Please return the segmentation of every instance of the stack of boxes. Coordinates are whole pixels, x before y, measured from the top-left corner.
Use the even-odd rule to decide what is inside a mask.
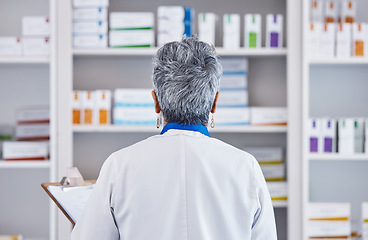
[[[154,26],[154,14],[150,12],[111,12],[110,15],[110,22],[109,43],[110,47],[155,47]]]
[[[15,160],[45,160],[49,158],[49,152],[50,126],[49,127],[50,120],[50,112],[48,107],[27,107],[18,110],[16,115],[17,123],[15,133],[15,141],[5,141],[3,144],[3,159],[8,161]]]
[[[160,6],[157,11],[158,19],[158,37],[157,35],[158,42],[158,46],[161,46],[168,42],[176,41],[180,41],[184,34],[188,37],[190,37],[194,31],[194,9],[190,7],[176,6]]]
[[[248,152],[254,156],[259,163],[268,186],[272,201],[275,203],[285,203],[287,200],[287,183],[285,180],[285,166],[283,160],[283,149],[280,147],[247,147],[243,149]]]
[[[73,17],[73,48],[107,48],[107,43],[108,21],[107,19],[108,13],[109,0],[74,0],[73,3],[74,8]]]
[[[365,140],[365,136],[367,136],[367,125],[368,121],[361,118],[341,118],[337,120],[332,118],[314,118],[310,119],[309,126],[309,148],[311,153],[332,153],[336,152],[342,154],[367,153],[368,141]]]

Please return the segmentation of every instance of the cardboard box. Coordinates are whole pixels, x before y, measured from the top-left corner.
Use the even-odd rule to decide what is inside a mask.
[[[342,154],[352,154],[355,152],[354,135],[354,119],[348,118],[338,119],[338,152]]]
[[[309,151],[312,153],[321,153],[323,148],[322,137],[322,131],[321,120],[319,119],[310,119],[309,122]]]
[[[267,185],[271,198],[272,201],[281,202],[287,201],[288,197],[288,193],[287,182],[267,182]]]
[[[48,37],[24,37],[23,40],[23,52],[24,56],[49,56],[50,54],[50,38]]]
[[[354,23],[356,18],[356,1],[352,0],[346,0],[341,3],[342,4],[341,9],[341,22],[348,23]]]
[[[311,13],[310,20],[311,23],[320,23],[324,22],[323,10],[322,5],[322,1],[318,0],[314,0],[309,3],[311,3],[311,7],[310,9]]]
[[[198,30],[199,40],[205,42],[206,42],[215,46],[216,28],[217,17],[215,13],[200,13],[198,17]]]
[[[240,48],[240,15],[238,14],[225,14],[223,17],[223,48],[230,49],[236,49]]]
[[[107,35],[103,34],[75,34],[73,37],[73,47],[75,48],[82,49],[101,48],[107,48],[108,46],[108,44]]]
[[[20,38],[16,37],[0,37],[0,56],[21,56],[22,54],[22,42]]]
[[[322,29],[321,36],[320,41],[321,39],[320,46],[320,56],[326,58],[333,58],[335,55],[335,47],[336,35],[335,37],[336,31],[336,24],[334,23],[326,23],[328,24],[324,24]]]
[[[308,36],[308,51],[309,57],[319,57],[320,55],[321,43],[321,39],[323,24],[321,23],[311,23],[310,26]]]
[[[50,126],[47,122],[43,124],[27,124],[17,125],[16,127],[15,136],[16,140],[23,141],[30,141],[37,140],[35,141],[42,140],[49,140],[50,138]]]
[[[273,14],[268,14],[266,18],[266,47],[277,48],[282,48],[283,44],[283,16],[280,14],[275,15]]]
[[[249,108],[218,108],[213,116],[214,116],[215,125],[218,126],[230,126],[245,125],[249,125],[250,121],[250,119]]]
[[[109,5],[109,0],[73,0],[73,4],[74,8],[79,8],[94,7],[98,7],[107,8]]]
[[[218,107],[233,107],[231,108],[238,107],[247,107],[248,105],[248,91],[246,90],[228,90],[224,91],[221,91],[218,96],[217,108]]]
[[[107,21],[103,20],[74,20],[73,23],[73,34],[107,34],[108,30],[108,25]]]
[[[366,24],[360,23],[353,23],[352,26],[352,36],[353,52],[353,56],[359,57],[363,57],[366,56],[367,40],[366,35],[368,30],[366,28]]]
[[[352,35],[352,29],[351,24],[347,23],[342,23],[344,24],[339,24],[337,25],[336,42],[336,57],[339,58],[348,58],[352,56],[351,48],[352,40],[351,41]]]
[[[156,120],[157,116],[153,107],[114,107],[113,112],[113,123],[117,125],[149,125],[155,128],[156,124]]]
[[[73,91],[72,96],[71,106],[72,108],[72,123],[75,124],[81,124],[82,120],[82,110],[81,91]]]
[[[329,153],[336,152],[336,147],[337,143],[336,139],[337,128],[336,119],[324,118],[320,120],[321,123],[322,147],[321,151],[325,153]]]
[[[357,153],[363,153],[364,151],[364,133],[365,129],[364,122],[365,124],[364,119],[355,119],[354,122],[354,152]]]
[[[152,96],[152,89],[116,89],[114,92],[114,106],[117,107],[151,107],[152,110],[154,106],[154,102]]]
[[[338,3],[337,1],[329,0],[325,2],[325,23],[337,23],[338,21]]]
[[[14,141],[5,141],[3,144],[3,157],[5,161],[20,160],[47,160],[49,156],[49,146],[48,142],[38,141],[31,142],[21,141],[18,142]]]
[[[154,30],[150,29],[146,30],[128,30],[110,31],[109,34],[109,46],[118,48],[119,47],[154,47],[155,43],[154,41],[155,37],[154,34]]]
[[[153,29],[154,27],[154,14],[151,12],[111,12],[110,15],[110,30],[117,30],[138,29]]]
[[[282,163],[283,161],[283,151],[282,147],[246,147],[242,149],[253,155],[259,163],[260,164],[273,164]]]
[[[244,39],[244,47],[247,48],[258,48],[262,47],[261,43],[262,37],[261,38],[262,28],[261,15],[259,14],[246,14],[244,17],[245,27],[244,34],[245,32]]]
[[[260,164],[261,168],[266,181],[284,181],[285,179],[285,168],[284,164]]]
[[[31,106],[27,107],[24,107],[17,109],[16,114],[16,120],[18,125],[21,124],[34,124],[49,123],[50,121],[50,108],[47,106]]]
[[[77,8],[73,9],[73,19],[76,20],[103,20],[107,21],[108,17],[108,9],[104,7],[96,7],[92,8]]]
[[[251,107],[250,110],[250,121],[252,125],[287,125],[287,109],[284,107]]]
[[[48,17],[38,16],[26,16],[22,18],[22,34],[23,36],[34,37],[49,37],[50,35],[50,24],[49,19]]]
[[[104,125],[112,123],[111,122],[111,107],[112,95],[110,90],[96,90],[95,93],[96,102],[95,109],[95,123],[100,125]]]

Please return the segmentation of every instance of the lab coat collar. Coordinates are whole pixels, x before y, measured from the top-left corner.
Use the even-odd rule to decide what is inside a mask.
[[[207,127],[203,125],[197,124],[199,125],[184,125],[176,123],[167,123],[164,127],[160,134],[162,135],[163,134],[169,130],[171,129],[182,130],[193,131],[201,133],[206,136],[210,137]]]

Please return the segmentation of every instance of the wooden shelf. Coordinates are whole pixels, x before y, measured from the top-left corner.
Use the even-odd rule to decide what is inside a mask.
[[[50,62],[50,61],[49,57],[11,57],[7,57],[1,56],[0,59],[0,63],[3,64],[46,64]]]
[[[310,59],[309,62],[310,65],[347,65],[364,64],[368,64],[368,58],[350,57],[352,58],[335,58],[325,59],[321,58],[317,59]]]
[[[73,132],[78,133],[107,132],[113,133],[126,132],[138,132],[157,133],[161,131],[161,129],[158,129],[154,126],[125,126],[117,125],[97,126],[73,125]],[[213,129],[209,129],[210,133],[266,133],[283,133],[287,132],[287,126],[225,126],[218,126]]]
[[[108,48],[104,49],[73,49],[73,56],[114,56],[112,55],[121,56],[153,56],[159,48]],[[249,49],[245,48],[233,49],[225,49],[220,47],[216,49],[218,54],[222,56],[287,56],[287,49],[285,48],[275,49],[267,48]]]
[[[331,161],[352,161],[350,160],[359,161],[368,161],[368,155],[367,153],[353,154],[349,155],[343,154],[334,153],[328,154],[314,154],[310,153],[309,155],[309,159],[312,160],[316,161],[320,160],[322,161],[326,160]]]
[[[276,208],[286,208],[288,206],[288,202],[286,201],[272,201],[273,207]]]
[[[46,160],[47,161],[8,161],[0,160],[0,169],[5,168],[49,168],[51,164],[50,165],[50,161]]]

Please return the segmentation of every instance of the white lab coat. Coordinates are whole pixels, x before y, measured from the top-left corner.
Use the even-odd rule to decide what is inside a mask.
[[[111,240],[115,239],[130,240],[277,240],[273,208],[269,193],[259,165],[253,156],[221,141],[204,135],[195,131],[177,130],[171,129],[164,134],[154,136],[113,153],[106,161],[103,166],[92,194],[84,212],[73,230],[71,240]]]

